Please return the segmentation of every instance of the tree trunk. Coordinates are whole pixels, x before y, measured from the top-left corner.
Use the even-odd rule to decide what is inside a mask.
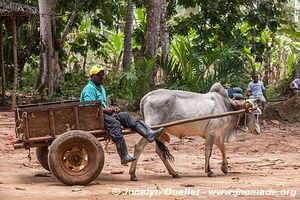
[[[295,71],[295,75],[294,78],[299,78],[300,76],[300,54],[299,57],[297,59],[295,69],[296,67]]]
[[[116,70],[119,71],[121,70],[122,64],[123,51],[121,51],[118,57],[118,59],[116,65]]]
[[[283,55],[282,53],[283,57],[282,59],[283,61],[283,68],[282,77],[285,78],[286,78],[287,66],[286,65],[287,55],[284,50],[283,48]]]
[[[268,84],[270,84],[274,83],[275,77],[275,63],[273,64],[271,64],[272,52],[273,47],[274,49],[275,41],[275,34],[273,31],[271,34],[271,45],[269,55],[269,59],[268,57],[269,63],[269,71]]]
[[[278,62],[276,68],[276,77],[275,79],[277,83],[280,79],[281,71],[282,62],[283,58],[283,53],[284,53],[281,47],[278,51]]]
[[[268,46],[265,51],[264,56],[264,63],[265,61],[264,68],[264,81],[265,85],[268,85],[269,84],[269,80],[270,64],[271,48]]]
[[[264,81],[265,84],[268,85],[274,80],[275,72],[274,74],[273,66],[271,64],[271,51],[275,44],[275,34],[276,33],[272,32],[271,37],[271,44],[270,48],[269,45],[266,49],[264,57],[265,64],[264,69],[265,72]]]
[[[143,47],[143,52],[145,57],[148,58],[155,58],[156,56],[156,52],[158,45],[158,38],[159,34],[160,26],[161,6],[161,0],[149,0],[147,14],[147,26]],[[154,90],[155,88],[155,79],[157,72],[157,68],[158,67],[154,66],[152,72],[150,86],[150,90]]]
[[[12,17],[13,35],[13,51],[14,69],[14,76],[13,83],[12,100],[12,108],[13,110],[16,106],[17,103],[16,100],[17,93],[16,95],[18,80],[18,67],[17,50],[17,32],[16,21],[15,17]]]
[[[161,12],[160,27],[161,44],[162,56],[163,62],[165,63],[169,62],[170,58],[171,58],[170,53],[170,43],[168,25],[168,18],[167,13],[166,0],[162,0],[162,4],[161,8],[162,8]],[[163,70],[159,69],[158,71],[157,80],[159,82],[163,81],[164,79],[164,75]]]
[[[299,5],[298,0],[294,0],[294,18],[295,24],[298,24],[298,14],[299,10],[298,9]]]
[[[170,41],[169,36],[168,23],[167,23],[168,21],[166,4],[166,0],[162,0],[162,8],[161,13],[160,26],[161,46],[162,52],[162,56],[165,62],[170,60]]]
[[[128,0],[127,11],[125,28],[124,45],[124,52],[123,63],[123,67],[126,71],[127,70],[130,68],[131,60],[132,42],[133,25],[134,17],[134,5],[132,1],[133,0]]]
[[[83,59],[82,73],[83,74],[87,73],[86,72],[86,64],[87,56],[88,52],[86,50],[86,52]]]
[[[78,12],[77,10],[73,10],[71,14],[67,24],[64,30],[60,40],[60,47],[62,48],[64,47],[64,43],[68,34],[71,30],[73,25],[74,25]]]
[[[35,17],[32,17],[31,22],[31,31],[29,40],[26,46],[22,52],[18,52],[20,53],[20,57],[18,61],[19,69],[20,73],[22,71],[26,63],[37,47],[39,45],[40,41],[39,31],[36,25],[36,19],[33,18]]]
[[[1,73],[1,77],[2,93],[2,105],[5,105],[6,99],[5,92],[6,90],[5,85],[6,87],[6,83],[5,78],[6,80],[5,73],[4,58],[3,49],[4,51],[3,47],[4,43],[3,45],[3,32],[2,27],[3,29],[2,25],[3,23],[1,19],[0,24],[0,59]]]
[[[54,73],[53,64],[53,44],[51,22],[51,15],[49,5],[47,0],[39,0],[40,22],[40,26],[42,42],[42,52],[43,66],[40,65],[40,80],[41,78],[40,84],[38,87],[38,91],[43,91],[47,84],[47,80],[48,82],[48,94],[50,97],[53,93],[54,89],[53,81],[54,83],[53,71]]]
[[[161,4],[161,0],[149,0],[147,14],[147,27],[145,35],[144,45],[143,47],[144,51],[144,55],[148,58],[155,58],[156,56],[156,52],[158,45],[158,41],[160,22]]]
[[[59,79],[60,81],[60,70],[59,57],[59,53],[58,51],[54,51],[53,68],[53,86],[54,92],[60,92],[58,93],[62,92],[60,90]]]

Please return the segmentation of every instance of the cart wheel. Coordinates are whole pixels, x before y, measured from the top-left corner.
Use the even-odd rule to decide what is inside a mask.
[[[38,161],[41,165],[42,167],[48,171],[50,171],[50,169],[48,163],[48,155],[49,149],[48,151],[48,146],[44,147],[37,147],[36,150],[36,156]]]
[[[104,163],[104,152],[102,147],[99,141],[93,135],[83,131],[76,130],[64,133],[55,139],[50,147],[48,157],[48,162],[51,172],[62,182],[67,185],[85,185],[89,183],[95,179],[100,173],[103,167]]]

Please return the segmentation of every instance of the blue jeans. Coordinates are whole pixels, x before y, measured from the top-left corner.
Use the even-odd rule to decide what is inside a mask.
[[[112,139],[113,142],[115,142],[123,138],[122,130],[122,126],[125,128],[133,128],[135,127],[137,122],[135,119],[131,118],[129,114],[126,112],[120,112],[120,113],[112,115],[109,115],[104,113],[104,125]]]

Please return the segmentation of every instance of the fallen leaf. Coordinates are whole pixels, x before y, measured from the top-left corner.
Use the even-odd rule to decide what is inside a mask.
[[[191,184],[181,184],[181,186],[186,187],[195,187],[195,185]]]
[[[279,125],[281,123],[277,120],[270,120],[270,122],[274,124]]]
[[[239,182],[240,178],[238,177],[233,177],[232,180],[234,182]]]
[[[260,174],[259,176],[266,177],[268,175],[264,174]]]
[[[34,177],[51,177],[50,172],[49,174],[45,173],[43,174],[35,174]]]
[[[82,189],[72,189],[72,192],[78,192],[82,191]]]
[[[111,170],[110,173],[113,174],[123,174],[124,172],[124,170]]]
[[[16,190],[25,190],[25,188],[15,187]]]
[[[179,149],[180,148],[176,145],[177,146],[173,146],[173,150],[174,150],[178,151]]]

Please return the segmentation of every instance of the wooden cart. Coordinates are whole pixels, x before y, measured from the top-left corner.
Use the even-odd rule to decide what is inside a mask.
[[[101,105],[101,101],[94,101],[81,103],[77,101],[62,102],[37,104],[18,106],[15,111],[16,127],[16,140],[14,143],[14,149],[23,148],[28,149],[32,147],[36,147],[36,153],[38,161],[46,170],[50,171],[62,182],[67,185],[86,185],[95,179],[100,173],[103,167],[105,158],[103,149],[100,143],[101,140],[106,140],[108,136],[104,128],[104,122],[103,113]],[[223,117],[226,116],[240,114],[247,112],[252,112],[253,108],[248,108],[214,115],[210,115],[176,121],[150,127],[154,129],[162,127],[167,127],[197,121]],[[135,133],[129,129],[122,129],[123,134]]]
[[[67,185],[84,185],[89,183],[95,179],[100,173],[103,167],[105,158],[103,149],[99,141],[107,139],[107,135],[104,129],[104,123],[103,114],[100,101],[85,102],[84,106],[79,101],[62,102],[37,104],[18,106],[15,111],[16,127],[16,140],[14,143],[14,149],[23,148],[28,149],[32,147],[36,147],[36,153],[38,161],[45,169],[50,171],[62,182]],[[125,130],[124,133],[129,133],[131,130]]]

